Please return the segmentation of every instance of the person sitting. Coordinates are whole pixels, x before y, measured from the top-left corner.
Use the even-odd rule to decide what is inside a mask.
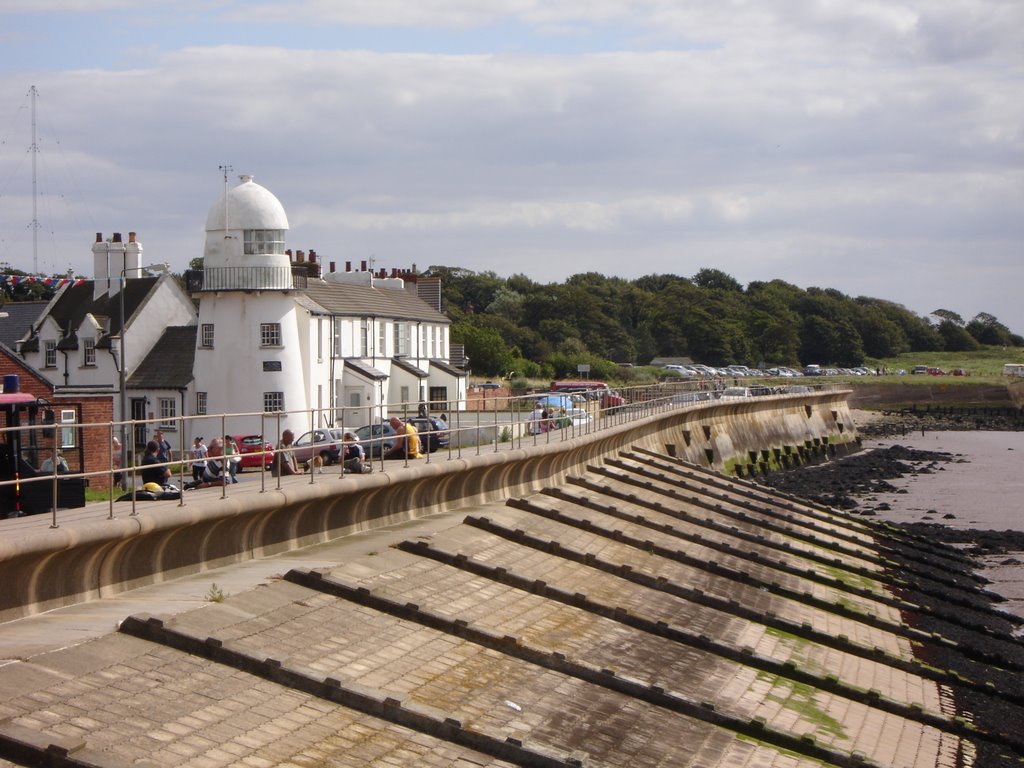
[[[278,477],[291,475],[302,474],[302,469],[297,467],[292,447],[294,440],[294,433],[287,429],[283,431],[280,442],[276,451],[271,466],[271,472],[272,476]]]
[[[203,472],[202,478],[196,487],[209,487],[215,485],[225,485],[225,474],[223,446],[218,438],[213,438],[208,448],[207,459]]]
[[[384,454],[383,458],[414,459],[420,457],[419,440],[416,428],[410,423],[403,423],[398,417],[392,417],[389,423],[395,431],[395,442]]]
[[[141,463],[142,468],[141,473],[142,484],[154,483],[161,486],[165,485],[171,479],[171,473],[168,467],[162,466],[158,457],[159,445],[155,440],[150,440],[147,444]]]
[[[345,432],[343,438],[343,465],[345,473],[364,473],[369,471],[369,466],[364,463],[364,449],[353,432]]]
[[[69,467],[59,448],[56,452],[56,473],[63,474],[69,472]],[[54,474],[54,461],[52,455],[46,458],[42,463],[39,469],[40,474]]]

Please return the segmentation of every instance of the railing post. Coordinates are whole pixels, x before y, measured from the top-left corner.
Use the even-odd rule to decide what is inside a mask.
[[[113,422],[110,422],[109,429],[108,441],[111,471],[109,477],[110,490],[109,499],[109,505],[108,520],[115,519],[114,510],[115,481],[113,443],[114,436],[113,431]],[[124,456],[122,447],[122,458]]]

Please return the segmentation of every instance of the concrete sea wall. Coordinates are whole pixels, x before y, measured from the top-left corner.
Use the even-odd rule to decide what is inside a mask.
[[[108,520],[106,504],[95,505],[58,518],[59,527],[49,527],[46,520],[26,518],[0,522],[0,585],[0,620],[8,620],[241,561],[263,557],[440,511],[503,500],[554,484],[626,449],[640,448],[742,476],[822,459],[860,446],[844,390],[701,403],[682,409],[656,413],[567,440],[527,440],[445,460],[421,461],[361,476],[322,475],[314,484],[305,477],[287,478],[280,489],[234,491],[225,499],[214,488],[188,493],[184,506],[174,501],[140,503],[134,517],[126,505],[118,505],[116,518]]]

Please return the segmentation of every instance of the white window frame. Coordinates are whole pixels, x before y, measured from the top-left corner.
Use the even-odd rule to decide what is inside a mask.
[[[95,356],[96,344],[95,339],[91,337],[88,337],[83,340],[83,366],[90,367],[95,367],[96,363],[96,354]]]
[[[200,342],[202,348],[214,348],[215,332],[215,328],[213,323],[205,323],[201,325],[201,338]]]
[[[44,368],[57,368],[57,341],[52,339],[44,340]]]
[[[284,230],[247,229],[243,231],[243,246],[245,254],[284,254]]]
[[[285,409],[284,396],[284,392],[280,391],[263,392],[264,410],[265,413],[272,413],[283,412]]]
[[[410,356],[409,324],[402,322],[394,322],[394,356]]]
[[[158,406],[160,418],[160,426],[164,429],[170,429],[174,428],[177,415],[176,400],[173,398],[162,397],[158,399]]]
[[[387,339],[388,335],[387,330],[387,323],[382,320],[378,320],[378,334],[378,347],[375,353],[375,357],[387,357]]]
[[[282,334],[281,323],[260,323],[260,348],[277,347],[282,347]]]
[[[359,356],[365,358],[369,356],[369,319],[365,317],[360,319],[359,338]]]
[[[196,411],[197,415],[205,415],[207,412],[207,392],[203,391],[198,391],[195,393],[196,397]]]
[[[62,426],[60,430],[61,436],[61,448],[64,449],[76,447],[76,428],[72,426]],[[77,414],[75,410],[71,409],[62,409],[60,412],[60,421],[62,425],[77,423]]]

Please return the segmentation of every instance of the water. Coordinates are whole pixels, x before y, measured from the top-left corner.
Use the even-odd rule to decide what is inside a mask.
[[[877,493],[861,503],[865,509],[882,502],[889,504],[892,509],[877,512],[876,519],[901,523],[931,522],[959,528],[1024,531],[1024,432],[955,431],[941,432],[909,433],[905,436],[866,441],[865,447],[903,445],[917,449],[953,454],[954,460],[940,463],[932,474],[920,474],[889,481],[897,489],[906,489],[907,493]],[[988,588],[1008,601],[999,605],[1002,610],[1024,617],[1024,551],[979,557],[979,572],[993,583]]]

